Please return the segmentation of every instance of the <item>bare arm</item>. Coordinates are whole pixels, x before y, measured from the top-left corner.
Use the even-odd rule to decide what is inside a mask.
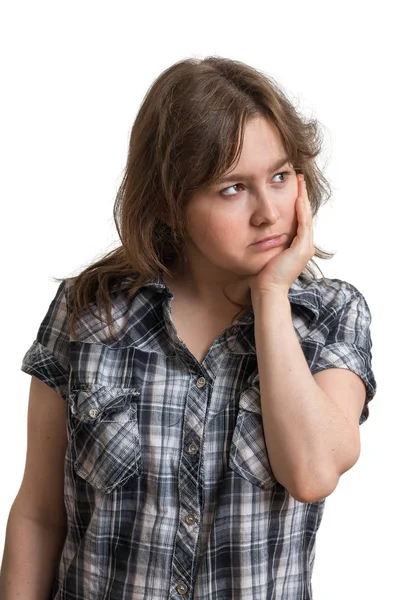
[[[0,600],[45,600],[50,597],[51,587],[66,534],[66,518],[64,502],[64,460],[67,442],[65,414],[65,401],[51,388],[36,378],[32,377],[29,397],[27,454],[24,474],[22,483],[9,514],[4,552],[0,578]]]
[[[337,485],[340,475],[351,468],[358,459],[360,451],[359,418],[365,399],[365,385],[355,373],[339,369],[331,369],[317,377],[312,375],[296,335],[292,321],[290,304],[287,295],[270,293],[254,297],[256,351],[257,351],[264,432],[271,466],[276,479],[300,502],[313,502],[329,495]]]

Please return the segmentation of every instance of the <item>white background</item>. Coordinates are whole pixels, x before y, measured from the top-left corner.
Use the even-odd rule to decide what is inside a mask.
[[[25,461],[27,400],[30,377],[20,371],[21,358],[31,344],[58,286],[50,278],[71,275],[118,243],[111,210],[125,162],[130,128],[146,90],[160,72],[181,58],[216,54],[244,61],[278,79],[292,100],[299,100],[302,113],[316,116],[324,126],[325,150],[322,160],[333,187],[333,197],[316,222],[316,244],[338,254],[330,261],[318,261],[325,275],[351,281],[365,296],[372,311],[373,363],[379,392],[370,405],[370,418],[361,428],[362,454],[354,468],[342,476],[337,489],[328,499],[318,537],[313,582],[314,600],[370,600],[396,597],[396,542],[398,534],[394,488],[396,472],[396,350],[393,344],[398,335],[395,313],[397,210],[397,171],[396,34],[388,2],[229,2],[148,2],[143,5],[117,1],[21,2],[14,0],[2,3],[0,21],[2,68],[1,117],[1,312],[2,316],[0,454],[0,548],[3,548],[7,515],[21,480]]]

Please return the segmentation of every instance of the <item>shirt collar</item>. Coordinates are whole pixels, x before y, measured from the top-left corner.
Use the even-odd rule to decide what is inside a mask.
[[[307,276],[301,274],[293,283],[290,288],[288,293],[289,301],[293,304],[303,307],[312,313],[313,318],[318,319],[320,315],[322,300],[321,294],[319,288],[319,282]],[[155,290],[159,293],[165,294],[172,298],[172,294],[168,286],[164,283],[161,273],[157,278],[142,285],[137,292],[144,288],[151,288]],[[124,279],[119,289],[128,289],[134,281],[134,277],[131,276]],[[253,311],[249,310],[238,322],[249,322],[253,317]]]

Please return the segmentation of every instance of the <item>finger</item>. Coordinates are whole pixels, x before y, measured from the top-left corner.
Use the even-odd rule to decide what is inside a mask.
[[[305,180],[303,176],[299,174],[298,206],[299,206],[301,221],[303,225],[307,227],[311,226],[312,222],[312,208],[309,201]]]
[[[297,200],[297,208],[298,226],[297,233],[299,237],[305,245],[313,246],[313,229],[312,208],[310,204],[307,192],[305,180],[303,176],[299,174],[298,178],[299,182],[299,194]]]
[[[305,179],[303,179],[302,184],[302,206],[304,205],[303,213],[305,213],[303,220],[307,235],[307,240],[309,247],[311,250],[311,257],[314,253],[314,242],[313,221],[312,208],[308,196]]]
[[[306,182],[304,176],[302,176],[303,178],[299,183],[299,195],[305,200],[304,205],[305,203],[305,207],[310,209],[312,215],[311,204],[310,206],[307,190]]]

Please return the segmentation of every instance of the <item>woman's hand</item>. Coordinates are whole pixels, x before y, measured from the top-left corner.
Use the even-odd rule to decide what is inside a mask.
[[[250,278],[249,283],[252,296],[266,292],[273,292],[277,291],[287,294],[292,284],[304,269],[308,262],[314,255],[312,209],[308,198],[304,176],[300,174],[297,175],[298,181],[298,196],[296,200],[297,228],[297,232],[290,246],[281,253],[270,260],[258,275]]]

